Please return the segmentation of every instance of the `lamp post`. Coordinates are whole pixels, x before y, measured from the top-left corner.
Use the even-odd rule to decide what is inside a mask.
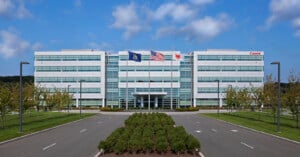
[[[72,85],[68,85],[67,89],[68,97],[69,95],[69,87]],[[70,107],[69,100],[68,101],[68,114],[70,110]],[[67,98],[69,99],[69,97]]]
[[[79,83],[80,81],[80,119],[82,116],[82,99],[81,101],[82,97],[82,82],[84,82],[84,80],[80,80]]]
[[[220,110],[219,112],[220,106],[220,101],[219,96],[220,90],[219,92],[220,87],[219,89],[220,80],[216,80],[216,81],[218,84],[217,88],[218,90],[218,94],[217,92],[218,96],[217,94],[218,102],[218,106],[217,111],[218,117],[219,115]]]
[[[277,115],[278,113],[277,128],[277,132],[280,132],[280,62],[278,61],[270,63],[273,64],[277,64],[278,68],[278,95],[277,93],[278,99],[278,109],[277,107],[278,112]]]
[[[20,64],[20,110],[19,108],[20,112],[19,110],[20,125],[19,132],[22,132],[22,124],[23,120],[22,113],[22,65],[25,64],[29,64],[29,62],[23,61],[21,61]]]

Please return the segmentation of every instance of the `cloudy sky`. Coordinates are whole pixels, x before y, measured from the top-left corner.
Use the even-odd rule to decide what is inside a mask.
[[[291,70],[300,73],[300,0],[181,0],[80,0],[0,0],[0,76],[13,75],[19,75],[19,61],[27,61],[32,64],[24,66],[24,75],[33,75],[33,66],[34,50],[86,49],[96,49],[114,52],[122,50],[178,50],[185,53],[195,50],[220,49],[253,50],[265,51],[265,73],[276,75],[277,68],[268,64],[273,61],[280,61],[282,65],[282,77],[285,81]]]

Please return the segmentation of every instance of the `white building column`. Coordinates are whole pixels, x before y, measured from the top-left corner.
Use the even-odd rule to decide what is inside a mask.
[[[141,108],[145,107],[144,106],[144,99],[142,95],[141,97]]]
[[[158,96],[155,96],[155,108],[159,107],[158,106]]]
[[[100,99],[102,100],[102,107],[105,107],[105,100],[104,99]]]
[[[78,109],[79,105],[79,100],[80,99],[76,98],[76,106]]]
[[[196,99],[194,98],[193,102],[193,106],[196,107]]]

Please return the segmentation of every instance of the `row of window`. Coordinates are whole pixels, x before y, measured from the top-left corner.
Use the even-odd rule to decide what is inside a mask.
[[[263,66],[198,66],[198,71],[263,71]]]
[[[218,80],[221,82],[263,82],[263,78],[261,77],[198,77],[198,82],[216,82]]]
[[[263,56],[261,55],[198,55],[198,61],[206,60],[207,61],[218,61],[222,60],[227,61],[261,61],[263,60]]]
[[[99,77],[35,77],[35,82],[38,83],[51,83],[49,82],[53,83],[68,82],[80,82],[78,81],[83,80],[83,82],[101,82],[101,78]]]
[[[150,59],[150,55],[141,55],[141,60],[144,61],[149,61]],[[127,61],[129,57],[127,56],[129,55],[120,55],[119,58],[120,61]],[[166,61],[172,61],[173,60],[173,56],[171,55],[164,55],[165,62]]]
[[[101,88],[82,88],[81,91],[81,93],[101,93]],[[65,88],[48,88],[49,92],[51,93],[55,93],[57,91],[63,91],[67,92],[67,89]],[[69,88],[69,93],[80,93],[80,88]]]
[[[179,66],[121,66],[123,67],[119,67],[120,71],[179,71]]]
[[[149,77],[127,77],[129,78],[123,77],[121,77],[119,78],[120,82],[128,82],[126,81],[131,82],[179,82],[180,78],[178,77],[172,77],[174,78],[166,77],[168,78],[164,77],[150,77],[150,80]]]
[[[99,61],[101,60],[101,56],[99,55],[36,55],[35,58],[36,61]]]
[[[78,72],[76,71],[81,72],[94,72],[101,71],[101,67],[99,66],[36,66],[35,69],[36,72]]]

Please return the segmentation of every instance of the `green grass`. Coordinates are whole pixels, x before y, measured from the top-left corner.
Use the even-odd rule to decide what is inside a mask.
[[[28,112],[23,115],[23,131],[21,134],[19,131],[19,115],[7,115],[6,120],[5,129],[1,128],[2,124],[2,122],[0,119],[0,142],[3,141],[17,137],[32,133],[38,131],[53,127],[59,125],[73,121],[80,119],[80,118],[79,114],[75,113],[50,112]],[[89,114],[84,113],[82,116],[83,118],[88,117],[93,115],[95,114]]]
[[[240,125],[257,130],[272,134],[278,136],[283,137],[294,140],[300,142],[300,128],[296,128],[295,126],[296,126],[295,120],[293,120],[291,116],[282,116],[280,120],[280,133],[277,132],[277,122],[275,124],[274,121],[273,117],[270,113],[248,112],[233,112],[231,113],[220,113],[220,115],[214,114],[216,113],[210,114],[203,114],[203,115],[217,119],[219,119],[232,123]],[[276,119],[277,120],[277,116]]]

